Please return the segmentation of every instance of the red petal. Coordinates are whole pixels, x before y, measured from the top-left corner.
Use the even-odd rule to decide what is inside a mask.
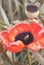
[[[31,26],[33,31],[32,32],[34,36],[34,38],[36,41],[38,37],[38,33],[42,30],[42,27],[38,24],[34,22],[32,22],[28,25]]]
[[[24,47],[24,45],[21,41],[17,42],[19,43],[19,45],[13,44],[15,45],[11,45],[5,48],[7,48],[7,50],[9,50],[11,52],[15,52],[16,53],[22,51]]]
[[[39,42],[41,46],[41,49],[44,48],[44,38],[42,38]]]
[[[44,49],[44,30],[43,32],[39,34],[38,39],[42,49],[43,47]]]
[[[24,32],[25,31],[30,31],[31,33],[32,29],[31,26],[29,29],[29,24],[25,23],[20,23],[16,25],[14,25],[14,26],[10,28],[10,39],[13,40],[11,39],[16,38],[14,37],[20,33]]]
[[[38,33],[42,28],[40,25],[34,22],[32,22],[28,25],[32,25],[30,26],[32,27],[35,34],[39,34]]]
[[[4,45],[8,45],[10,43],[9,34],[7,31],[2,31],[0,35],[1,35],[1,39],[2,39]]]
[[[31,49],[33,51],[38,51],[40,49],[44,48],[44,29],[43,29],[38,33],[37,40],[34,41],[26,46],[27,47]]]
[[[2,42],[5,47],[8,51],[15,52],[19,52],[23,50],[24,46],[24,45],[21,41],[17,42],[18,44],[19,45],[16,44],[12,45],[14,44],[10,41],[9,37],[9,33],[5,31],[2,31],[1,34],[1,38],[3,42]],[[13,42],[14,42],[14,41],[13,40]],[[11,43],[12,43],[12,44],[11,45]]]
[[[42,29],[38,34],[38,40],[42,40],[40,39],[44,38],[44,29]]]
[[[8,33],[9,32],[3,31],[2,30],[1,35],[4,39],[8,39],[9,38]]]
[[[39,42],[37,40],[36,42],[32,42],[32,43],[27,45],[26,47],[30,49],[35,52],[39,51],[40,48],[41,50],[41,46]]]

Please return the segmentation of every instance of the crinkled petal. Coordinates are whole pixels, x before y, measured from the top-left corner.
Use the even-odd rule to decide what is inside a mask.
[[[35,25],[36,29],[34,29],[34,34],[33,32],[34,36],[36,35],[36,39],[31,43],[26,46],[31,49],[33,51],[38,51],[40,49],[44,48],[44,28],[40,27],[37,23],[36,27]],[[31,26],[34,25],[36,24],[34,23],[32,24],[31,22]],[[37,32],[38,33],[35,32],[36,30]],[[34,26],[32,27],[34,28]],[[37,28],[38,26],[38,30]]]
[[[42,27],[38,24],[34,22],[32,22],[28,25],[31,26],[33,31],[32,32],[35,40],[37,40],[38,36],[38,34],[42,29],[44,27]]]
[[[11,43],[11,40],[9,38],[9,33],[5,31],[2,31],[0,35],[1,35],[2,43],[8,51],[13,52],[19,52],[23,50],[24,46],[23,42],[21,41],[15,41],[17,42],[13,41]]]
[[[40,33],[38,37],[38,40],[41,46],[41,48],[44,48],[44,31]]]
[[[10,43],[9,34],[7,31],[2,31],[0,34],[1,39],[4,45],[8,45]]]
[[[22,51],[24,47],[24,45],[22,41],[16,41],[16,43],[15,41],[13,45],[13,43],[6,47],[8,51],[9,50],[11,52],[15,52],[16,53]]]
[[[41,46],[39,42],[38,41],[34,41],[36,42],[33,42],[27,45],[26,47],[30,49],[35,52],[39,51],[41,48]]]
[[[38,51],[40,49],[44,49],[44,31],[40,33],[39,33],[37,41],[34,41],[26,46],[27,47],[31,49],[33,51]]]
[[[40,30],[38,34],[38,38],[36,39],[41,40],[43,37],[44,39],[44,29],[43,29],[41,30]]]
[[[35,34],[39,34],[38,33],[42,28],[40,25],[34,22],[30,22],[32,23],[28,24],[32,27]]]
[[[15,39],[15,36],[23,32],[30,31],[31,33],[32,29],[29,25],[30,24],[24,23],[20,23],[16,25],[14,25],[14,26],[10,28],[10,39],[12,39],[10,40]]]

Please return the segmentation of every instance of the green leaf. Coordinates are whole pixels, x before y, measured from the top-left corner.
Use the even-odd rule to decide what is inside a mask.
[[[5,24],[1,19],[0,21],[0,32],[2,30],[6,30],[7,28],[7,24]]]
[[[0,24],[6,26],[8,25],[6,24],[1,20],[0,19]]]

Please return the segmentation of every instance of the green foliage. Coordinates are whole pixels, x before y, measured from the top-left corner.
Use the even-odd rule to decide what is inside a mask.
[[[5,24],[1,19],[0,22],[0,31],[3,30],[7,29],[7,24]]]

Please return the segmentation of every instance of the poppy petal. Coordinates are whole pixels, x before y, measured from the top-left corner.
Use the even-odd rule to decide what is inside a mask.
[[[4,45],[8,45],[10,43],[9,34],[7,31],[2,31],[0,34],[0,36]]]
[[[28,24],[32,27],[35,34],[39,34],[38,33],[42,28],[40,25],[34,22],[30,22],[32,23]]]
[[[14,45],[12,42],[9,46],[5,47],[8,48],[6,49],[12,52],[17,52],[15,53],[22,51],[24,47],[24,45],[22,41],[16,41],[15,43],[14,41]]]
[[[2,31],[0,35],[1,35],[2,42],[5,47],[8,51],[15,52],[19,52],[23,50],[24,46],[25,45],[21,42],[23,41],[18,41],[14,42],[14,45],[13,42],[10,41],[9,37],[9,33],[6,31]]]
[[[41,46],[41,48],[44,48],[44,29],[43,32],[40,33],[38,37],[38,40]]]
[[[32,31],[31,26],[29,29],[29,24],[25,23],[20,23],[16,25],[14,25],[14,26],[10,28],[10,38],[11,40],[16,38],[15,37],[15,36],[25,31],[26,33],[26,31],[30,31],[31,32]]]
[[[38,33],[36,40],[26,46],[29,48],[33,51],[38,51],[40,49],[44,48],[44,29],[41,29]]]
[[[38,24],[34,22],[32,22],[28,25],[31,26],[33,31],[32,32],[35,40],[37,40],[38,36],[38,34],[42,29],[44,27],[42,27]]]
[[[44,38],[44,29],[40,30],[40,32],[38,34],[38,40],[42,40],[40,39]]]
[[[39,51],[40,48],[41,50],[41,46],[39,42],[37,40],[36,42],[32,42],[32,43],[27,45],[26,47],[30,49],[35,52]]]
[[[41,46],[41,49],[44,48],[44,38],[42,38],[39,42]]]

